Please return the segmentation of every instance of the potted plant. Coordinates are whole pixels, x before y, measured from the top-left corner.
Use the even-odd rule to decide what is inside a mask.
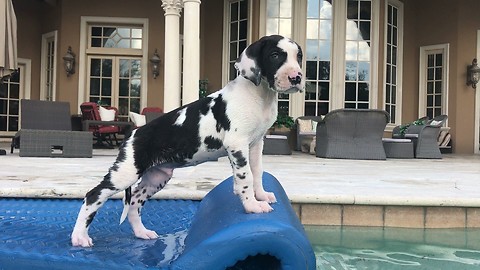
[[[286,114],[279,113],[276,120],[272,126],[271,131],[271,133],[289,133],[291,129],[294,125],[294,121],[292,117]]]

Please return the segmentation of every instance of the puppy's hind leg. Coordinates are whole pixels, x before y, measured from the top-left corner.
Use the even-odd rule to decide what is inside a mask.
[[[88,229],[98,210],[105,202],[109,198],[120,191],[124,190],[136,182],[139,177],[133,161],[133,156],[125,157],[126,156],[121,154],[124,153],[125,149],[121,149],[120,154],[117,160],[104,177],[101,183],[87,193],[77,218],[71,237],[71,242],[73,246],[89,247],[93,245],[92,239],[88,236]]]
[[[158,238],[157,232],[147,229],[143,224],[141,218],[141,209],[149,198],[162,189],[171,178],[174,169],[165,167],[158,166],[150,168],[143,176],[142,179],[133,192],[131,196],[131,201],[129,206],[125,205],[126,209],[128,206],[128,219],[136,237],[143,239],[154,239]]]

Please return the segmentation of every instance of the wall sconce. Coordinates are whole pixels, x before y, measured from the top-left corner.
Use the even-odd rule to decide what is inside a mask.
[[[63,58],[64,62],[64,67],[67,74],[67,77],[75,73],[75,55],[72,51],[71,46],[69,46],[67,52]]]
[[[157,49],[155,49],[155,51],[153,55],[150,59],[150,61],[152,64],[152,68],[153,78],[156,79],[156,78],[159,74],[160,58],[158,54]]]
[[[472,62],[472,64],[467,66],[467,85],[472,86],[472,88],[476,89],[476,86],[480,79],[480,68],[477,64],[477,60],[475,57]]]

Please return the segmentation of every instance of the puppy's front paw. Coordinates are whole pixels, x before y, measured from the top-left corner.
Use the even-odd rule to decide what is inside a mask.
[[[274,209],[269,205],[269,203],[265,201],[249,200],[243,202],[244,210],[245,208],[246,213],[265,213],[270,212]]]
[[[91,247],[93,246],[93,242],[91,238],[88,235],[88,233],[84,233],[84,234],[73,232],[71,238],[71,240],[72,246]]]
[[[271,192],[267,192],[263,191],[264,192],[256,192],[255,196],[257,200],[262,201],[264,201],[268,203],[273,203],[277,202],[275,195]]]
[[[138,238],[147,240],[156,239],[159,237],[157,233],[154,231],[146,229],[142,229],[140,230],[135,230],[134,232],[136,237]]]

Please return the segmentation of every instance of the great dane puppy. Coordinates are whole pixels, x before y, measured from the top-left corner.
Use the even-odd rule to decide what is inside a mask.
[[[145,228],[141,220],[140,211],[146,200],[163,188],[172,176],[174,168],[195,165],[227,154],[233,170],[234,182],[234,193],[240,198],[246,213],[265,213],[273,210],[269,204],[276,202],[275,194],[265,191],[262,185],[262,160],[263,138],[268,128],[272,126],[277,116],[277,93],[293,93],[304,90],[305,82],[301,67],[302,61],[302,51],[299,45],[290,39],[276,35],[264,37],[247,47],[238,59],[235,65],[240,75],[220,90],[204,98],[170,112],[133,131],[120,147],[118,157],[100,183],[86,194],[71,236],[72,246],[90,247],[94,244],[88,234],[88,229],[97,211],[109,197],[121,191],[125,191],[124,206],[121,222],[127,217],[137,238],[154,239],[159,236],[153,231]]]

